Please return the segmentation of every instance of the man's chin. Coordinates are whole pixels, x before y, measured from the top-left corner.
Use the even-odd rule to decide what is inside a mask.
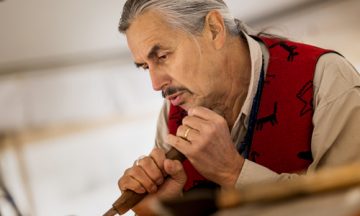
[[[202,102],[202,101],[197,100],[193,100],[193,98],[187,98],[187,99],[181,102],[178,106],[187,111],[191,108],[194,107],[200,106],[204,106]]]
[[[203,106],[195,103],[184,102],[179,105],[182,109],[183,109],[187,111],[191,108],[194,107],[201,106]]]

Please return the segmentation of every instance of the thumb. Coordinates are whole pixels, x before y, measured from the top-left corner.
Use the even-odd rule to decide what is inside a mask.
[[[183,166],[180,161],[176,160],[174,160],[166,159],[164,162],[164,167],[165,171],[172,179],[178,183],[178,184],[183,185],[186,183],[187,177],[184,169]]]

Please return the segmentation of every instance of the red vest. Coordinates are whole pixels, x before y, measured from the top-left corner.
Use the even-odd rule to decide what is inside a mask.
[[[320,56],[331,51],[303,44],[277,39],[261,38],[269,50],[270,56],[269,63],[263,87],[252,140],[249,153],[249,159],[278,173],[292,173],[306,170],[312,161],[311,146],[311,139],[313,127],[312,123],[313,109],[312,103],[313,97],[313,80],[316,64]],[[204,184],[207,180],[197,172],[187,159],[183,163],[188,179],[184,189],[186,191],[200,184]],[[169,114],[168,125],[170,134],[176,134],[177,127],[181,124],[182,117],[186,116],[186,112],[180,108],[171,105]]]

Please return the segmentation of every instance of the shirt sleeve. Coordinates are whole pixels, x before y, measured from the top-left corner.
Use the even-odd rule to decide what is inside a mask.
[[[313,82],[314,84],[314,110],[313,121],[314,127],[311,146],[314,160],[306,172],[313,172],[321,168],[326,167],[342,165],[360,160],[360,135],[359,131],[360,113],[360,75],[348,61],[339,55],[334,53],[330,53],[322,56],[317,63]],[[239,188],[247,184],[268,181],[280,181],[292,179],[298,177],[300,174],[283,173],[279,174],[265,167],[246,159],[236,183],[235,187]]]
[[[336,166],[360,160],[360,135],[359,131],[360,117],[360,75],[351,64],[342,57],[335,54],[328,54],[320,59],[314,79],[314,104],[315,110],[313,120],[315,126],[312,137],[312,150],[314,161],[309,168],[309,170],[315,170],[322,167],[329,166]]]

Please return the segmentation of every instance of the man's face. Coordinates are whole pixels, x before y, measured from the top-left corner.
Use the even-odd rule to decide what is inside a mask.
[[[136,65],[149,71],[152,82],[153,89],[157,91],[162,91],[163,95],[174,105],[178,105],[186,110],[191,107],[196,106],[204,106],[210,108],[216,105],[224,94],[224,83],[218,75],[221,70],[220,61],[214,54],[216,49],[211,45],[211,40],[205,34],[198,36],[192,36],[183,32],[170,27],[161,17],[159,14],[149,11],[136,18],[129,28],[126,32],[127,41]]]

